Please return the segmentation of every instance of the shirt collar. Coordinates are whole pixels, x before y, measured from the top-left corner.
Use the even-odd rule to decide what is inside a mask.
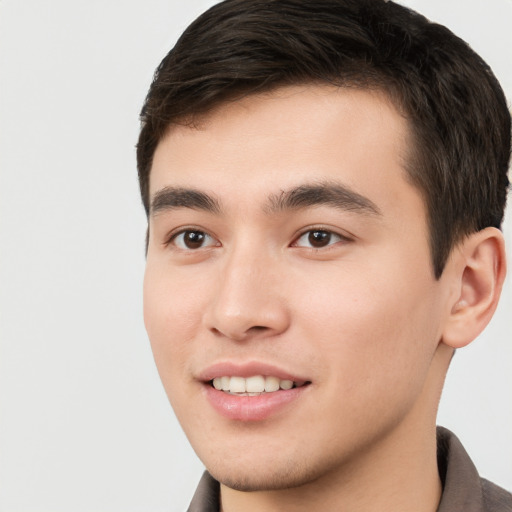
[[[458,438],[450,431],[442,427],[437,427],[437,448],[438,468],[443,488],[441,500],[437,512],[480,512],[484,510],[482,488],[480,477],[473,463]]]

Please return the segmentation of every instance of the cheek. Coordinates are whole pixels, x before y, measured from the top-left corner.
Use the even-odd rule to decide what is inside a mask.
[[[181,283],[179,278],[167,272],[160,272],[148,265],[144,279],[143,301],[144,307],[144,321],[156,363],[162,378],[171,375],[171,367],[181,365],[186,358],[188,348],[201,323],[200,314],[201,308],[198,302],[198,294],[185,283]]]
[[[376,425],[391,425],[403,418],[418,400],[428,375],[431,358],[436,346],[435,337],[429,330],[429,318],[422,308],[423,299],[404,295],[397,283],[391,288],[387,283],[374,280],[372,285],[363,286],[359,279],[351,281],[347,276],[343,285],[325,284],[323,293],[310,292],[302,303],[308,315],[301,325],[306,338],[314,345],[315,357],[311,357],[318,365],[318,384],[321,389],[322,424],[317,425],[319,429],[327,428],[334,444],[344,446],[355,441],[350,436],[371,436]]]
[[[148,265],[144,279],[144,320],[155,362],[159,375],[168,398],[179,420],[188,424],[197,421],[190,413],[195,409],[190,406],[196,396],[196,392],[189,369],[194,356],[195,339],[202,320],[198,315],[201,309],[198,305],[198,294],[193,288],[180,281],[178,277],[167,271],[160,270]]]
[[[412,287],[410,280],[404,275],[401,280],[387,278],[385,273],[372,274],[367,268],[366,272],[340,272],[334,278],[332,274],[329,279],[314,279],[315,286],[310,286],[302,298],[299,307],[303,313],[301,323],[307,339],[314,340],[317,352],[330,372],[329,378],[333,379],[348,392],[361,383],[372,386],[396,385],[424,377],[432,354],[437,344],[436,334],[432,326],[435,325],[435,308],[429,304],[431,297],[427,280]],[[307,283],[302,283],[303,290]]]

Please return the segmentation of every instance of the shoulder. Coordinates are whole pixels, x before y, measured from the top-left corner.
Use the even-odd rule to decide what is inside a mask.
[[[482,487],[482,492],[485,512],[512,512],[512,494],[504,489],[485,479],[481,479]]]
[[[512,512],[512,494],[487,480],[480,477],[476,468],[459,440],[453,433],[439,426],[437,432],[438,465],[439,473],[443,487],[443,491],[439,507],[437,512]]]

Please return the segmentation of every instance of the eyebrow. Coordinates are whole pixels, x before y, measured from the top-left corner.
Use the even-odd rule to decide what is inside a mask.
[[[339,183],[327,182],[305,184],[286,190],[281,191],[280,195],[274,194],[269,196],[268,206],[263,209],[269,214],[293,210],[297,210],[320,206],[328,206],[347,211],[378,216],[383,215],[377,205],[368,198]],[[183,208],[187,208],[217,214],[221,213],[221,206],[219,201],[213,196],[199,190],[168,186],[156,192],[152,200],[150,211],[152,216],[160,212]]]
[[[368,198],[354,191],[347,186],[332,182],[320,182],[322,183],[304,184],[286,191],[282,191],[280,195],[274,195],[269,198],[269,213],[280,212],[288,210],[296,210],[319,206],[330,206],[342,210],[378,216],[382,215],[381,211],[375,203]]]
[[[154,215],[160,212],[172,210],[180,208],[186,208],[204,211],[217,214],[220,213],[220,203],[212,196],[203,192],[193,189],[168,186],[156,192],[151,202],[150,213]]]

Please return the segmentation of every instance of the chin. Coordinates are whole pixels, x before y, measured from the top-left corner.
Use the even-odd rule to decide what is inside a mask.
[[[232,489],[245,492],[269,491],[289,489],[299,487],[312,482],[320,476],[314,469],[303,464],[297,464],[297,461],[282,462],[277,466],[275,461],[270,460],[266,468],[256,468],[244,462],[243,467],[227,468],[216,467],[208,469],[211,475],[223,485]]]

